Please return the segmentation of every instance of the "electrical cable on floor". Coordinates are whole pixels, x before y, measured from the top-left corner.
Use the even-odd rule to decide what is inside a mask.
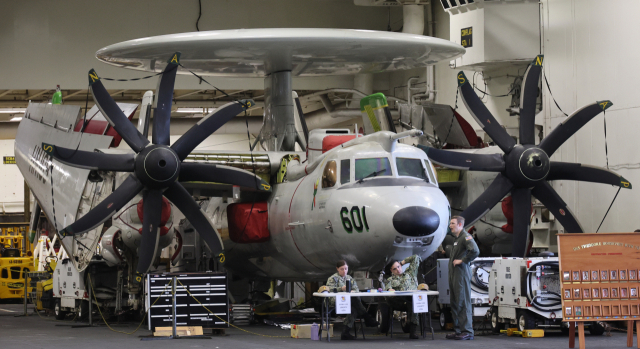
[[[96,299],[96,306],[102,319],[105,324],[111,331],[127,335],[131,335],[138,331],[143,324],[146,319],[147,315],[150,310],[161,297],[162,294],[166,291],[167,287],[171,284],[173,280],[169,281],[169,282],[162,291],[160,296],[158,296],[156,300],[150,305],[149,309],[146,310],[142,320],[135,330],[133,332],[129,332],[119,331],[114,329],[109,325],[101,311],[99,304],[97,304],[97,299],[91,278],[91,275],[88,275],[89,282],[94,299]],[[90,317],[93,314],[89,314]],[[172,293],[173,295],[173,290]]]
[[[291,336],[273,336],[261,334],[243,329],[235,325],[234,325],[223,319],[210,310],[204,305],[194,296],[191,293],[186,286],[183,285],[180,280],[176,279],[179,284],[183,286],[183,287],[189,295],[190,296],[201,306],[208,312],[226,324],[232,327],[247,333],[264,337],[273,338],[291,338]]]

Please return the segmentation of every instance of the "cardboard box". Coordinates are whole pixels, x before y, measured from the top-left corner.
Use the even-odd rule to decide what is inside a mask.
[[[299,324],[295,325],[291,325],[291,337],[294,338],[301,339],[299,338],[310,339],[311,337],[311,324]],[[333,325],[332,323],[329,327],[329,331],[330,337],[333,337]],[[327,337],[326,336],[326,331],[325,333],[323,329],[323,336]],[[319,323],[318,326],[320,326]]]
[[[179,336],[186,336],[203,335],[203,331],[202,326],[176,326],[176,334]],[[154,336],[160,336],[164,337],[168,336],[172,336],[173,332],[172,327],[156,327],[154,334]]]

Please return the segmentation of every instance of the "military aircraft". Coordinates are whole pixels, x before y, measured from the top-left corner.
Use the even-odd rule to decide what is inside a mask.
[[[335,260],[346,259],[355,270],[378,271],[392,258],[402,258],[416,253],[425,257],[433,253],[445,236],[450,211],[448,202],[440,190],[431,163],[423,150],[397,142],[402,138],[422,135],[419,131],[392,132],[382,128],[388,124],[384,97],[363,98],[364,126],[378,132],[362,135],[343,129],[300,132],[297,124],[306,129],[300,108],[296,108],[291,87],[292,76],[311,76],[379,72],[422,67],[463,55],[463,47],[444,40],[400,33],[323,29],[262,29],[187,33],[139,39],[106,47],[97,52],[97,58],[111,65],[161,73],[153,106],[146,99],[137,129],[130,121],[131,113],[124,113],[129,106],[114,103],[94,69],[88,75],[91,92],[99,112],[94,119],[107,121],[99,132],[89,133],[77,107],[31,104],[21,122],[16,139],[16,160],[37,201],[58,231],[74,265],[80,270],[87,268],[101,235],[102,257],[113,264],[125,263],[130,266],[130,282],[151,270],[160,250],[168,244],[176,233],[167,211],[178,208],[213,253],[224,257],[226,268],[253,277],[288,280],[321,280],[333,271]],[[252,100],[235,101],[213,111],[175,142],[169,145],[170,110],[176,74],[184,74],[265,78],[265,117],[260,139],[268,151],[237,154],[206,153],[205,158],[250,159],[246,162],[200,160],[192,153],[198,144],[235,116],[254,105]],[[206,206],[197,204],[186,188],[206,188],[211,182],[234,196],[211,194]],[[121,138],[134,150],[126,153],[108,148]],[[147,138],[150,110],[153,114],[152,143]],[[113,217],[113,226],[102,237],[102,225]],[[255,171],[260,159],[267,159],[262,176]]]
[[[532,213],[532,195],[539,200],[562,225],[567,233],[583,233],[583,229],[568,206],[548,182],[552,180],[572,180],[613,185],[621,188],[632,189],[631,183],[623,177],[610,170],[577,163],[570,163],[550,160],[551,156],[574,134],[595,117],[613,105],[610,100],[596,101],[577,110],[542,139],[539,144],[535,144],[535,114],[539,82],[544,57],[540,54],[529,65],[524,75],[520,105],[519,144],[506,132],[478,97],[468,79],[462,71],[457,74],[459,92],[462,100],[473,117],[495,143],[496,147],[470,152],[464,152],[420,146],[435,163],[451,168],[464,170],[497,173],[488,187],[472,202],[468,205],[460,215],[466,219],[465,224],[469,227],[486,215],[494,206],[510,193],[513,207],[513,234],[511,255],[515,257],[524,257],[529,254]]]

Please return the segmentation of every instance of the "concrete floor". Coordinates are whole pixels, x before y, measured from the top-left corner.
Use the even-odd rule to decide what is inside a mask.
[[[341,326],[337,324],[336,333],[330,344],[325,341],[318,342],[305,339],[294,339],[289,337],[289,330],[282,330],[276,327],[263,325],[243,326],[242,329],[266,336],[261,336],[232,328],[227,330],[225,336],[215,336],[210,339],[187,339],[142,341],[140,337],[152,335],[150,331],[141,329],[133,335],[129,335],[113,332],[106,327],[100,319],[95,321],[101,325],[91,328],[71,328],[75,323],[69,318],[65,321],[57,321],[52,317],[38,317],[29,305],[29,317],[14,317],[22,313],[23,305],[0,305],[0,342],[3,348],[105,348],[151,348],[156,349],[181,347],[198,348],[202,347],[215,349],[232,348],[298,348],[303,345],[308,348],[346,347],[385,348],[405,346],[412,347],[443,348],[489,348],[493,349],[530,348],[568,348],[568,337],[564,336],[558,331],[547,331],[544,338],[520,338],[503,335],[478,336],[472,341],[454,341],[445,339],[446,332],[436,330],[436,339],[432,341],[429,335],[425,340],[409,340],[407,334],[401,333],[399,323],[395,327],[394,339],[376,333],[374,328],[365,329],[366,340],[342,341],[338,338]],[[586,348],[626,348],[626,333],[612,332],[612,337],[586,335]],[[128,323],[111,326],[117,331],[132,332],[138,324]],[[267,336],[285,336],[283,337],[265,337]]]

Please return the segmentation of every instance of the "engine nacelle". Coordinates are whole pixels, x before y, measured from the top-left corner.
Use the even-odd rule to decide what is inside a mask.
[[[113,219],[113,223],[120,231],[120,237],[125,246],[136,252],[140,245],[142,236],[142,211],[143,203],[142,196],[138,194],[131,203],[120,211]],[[170,203],[167,199],[163,198],[161,220],[160,227],[158,228],[160,236],[158,246],[159,251],[170,245],[175,238],[175,230],[173,227],[173,214]]]

